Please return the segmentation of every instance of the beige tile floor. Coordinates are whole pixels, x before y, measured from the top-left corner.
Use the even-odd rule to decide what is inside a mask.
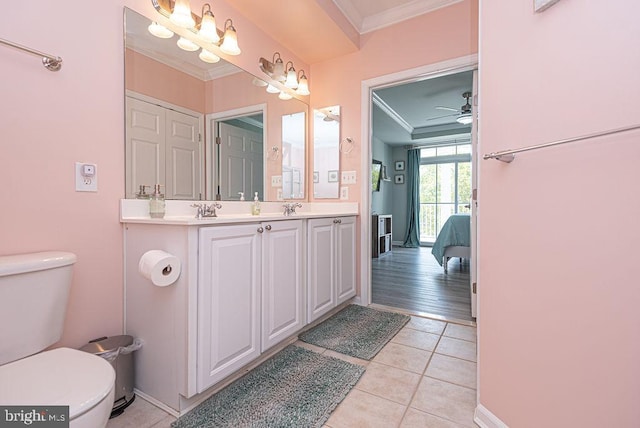
[[[335,410],[325,424],[325,428],[392,427],[410,428],[415,427],[451,428],[474,427],[473,416],[476,400],[476,328],[424,318],[412,317],[411,321],[370,361],[361,360],[301,342],[295,344],[315,351],[366,366],[365,374]],[[175,418],[138,397],[132,405],[121,415],[109,421],[107,428],[154,428],[168,427]]]

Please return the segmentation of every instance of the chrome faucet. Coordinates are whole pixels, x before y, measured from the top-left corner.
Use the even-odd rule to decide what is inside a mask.
[[[298,207],[302,207],[302,205],[303,204],[295,202],[297,203],[286,203],[283,205],[284,209],[284,213],[282,213],[286,216],[288,216],[296,214],[296,208]]]
[[[191,207],[197,208],[196,218],[199,219],[211,217],[217,217],[216,209],[222,209],[222,204],[215,202],[209,205],[205,204],[192,204]]]

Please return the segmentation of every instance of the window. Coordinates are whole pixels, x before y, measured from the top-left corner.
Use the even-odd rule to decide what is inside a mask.
[[[436,240],[437,235],[449,216],[455,213],[470,212],[471,184],[471,144],[458,145],[421,149],[420,181],[420,239],[422,243],[432,244]]]

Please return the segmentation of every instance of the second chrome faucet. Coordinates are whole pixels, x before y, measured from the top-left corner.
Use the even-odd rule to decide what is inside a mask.
[[[204,204],[192,204],[191,207],[197,208],[197,212],[195,217],[198,219],[213,217],[217,217],[216,209],[221,209],[222,205],[218,202],[214,202],[210,205]]]

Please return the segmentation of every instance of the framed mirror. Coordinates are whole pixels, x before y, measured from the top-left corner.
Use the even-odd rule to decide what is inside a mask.
[[[340,105],[314,110],[313,126],[314,142],[313,190],[315,199],[330,198],[339,198],[340,174]]]
[[[167,199],[239,200],[241,191],[247,200],[253,199],[253,192],[257,191],[261,200],[275,201],[282,192],[283,174],[282,156],[276,161],[269,159],[269,150],[276,148],[281,155],[286,131],[281,124],[283,115],[308,112],[307,104],[297,99],[282,100],[275,94],[267,93],[260,79],[222,59],[211,64],[211,57],[202,59],[198,52],[188,52],[177,47],[178,35],[163,39],[154,36],[147,30],[152,21],[125,6],[125,81],[126,115],[125,172],[126,198],[135,198],[142,186],[162,185]],[[305,159],[292,158],[290,167],[304,171]],[[238,130],[251,131],[242,137]],[[304,199],[304,179],[300,193]],[[223,137],[227,146],[222,150]],[[306,137],[301,143],[306,146]]]

